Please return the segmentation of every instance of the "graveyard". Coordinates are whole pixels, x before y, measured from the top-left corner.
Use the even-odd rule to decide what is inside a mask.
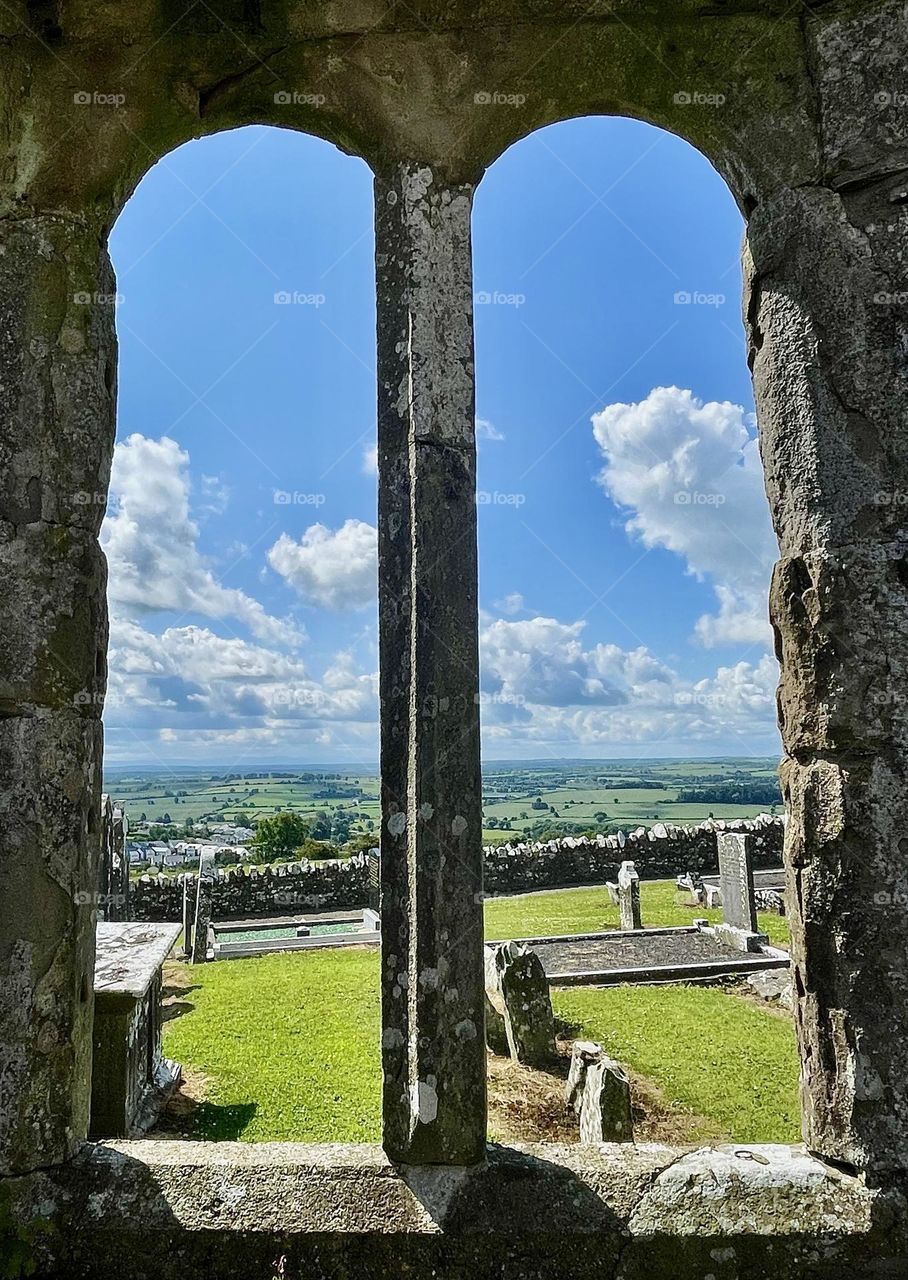
[[[378,956],[373,948],[282,953],[260,958],[216,961],[190,968],[175,961],[168,981],[177,1013],[165,1021],[164,1052],[206,1080],[198,1106],[182,1124],[164,1116],[164,1130],[209,1139],[340,1141],[374,1141],[378,1132],[380,1075],[378,1056]],[[555,1016],[571,1037],[603,1041],[614,1056],[656,1087],[670,1122],[650,1136],[688,1140],[793,1142],[797,1135],[797,1068],[792,1021],[733,988],[674,986],[552,989]],[[486,935],[529,935],[542,917],[568,933],[589,924],[618,927],[618,912],[602,890],[580,889],[535,894],[486,903]],[[694,909],[678,906],[673,883],[644,883],[641,899],[648,918],[664,918],[659,903],[668,904],[676,921]],[[579,1132],[566,1126],[558,1140],[579,1140]],[[545,1137],[522,1130],[521,1141]],[[598,893],[600,909],[594,916],[593,893]]]

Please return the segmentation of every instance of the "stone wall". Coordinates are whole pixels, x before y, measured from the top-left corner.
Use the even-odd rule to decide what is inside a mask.
[[[717,870],[716,831],[748,832],[753,838],[755,866],[777,866],[782,863],[783,819],[762,814],[755,819],[736,822],[708,821],[693,827],[661,823],[627,833],[485,847],[484,854],[485,893],[497,895],[573,885],[598,884],[615,879],[621,861],[633,860],[642,878],[668,877],[687,870],[703,873]],[[284,865],[272,868],[218,869],[214,874],[214,920],[299,914],[322,910],[353,910],[368,905],[368,875],[366,857],[358,855],[348,860]],[[130,906],[134,920],[180,920],[185,876],[145,876],[133,886]]]

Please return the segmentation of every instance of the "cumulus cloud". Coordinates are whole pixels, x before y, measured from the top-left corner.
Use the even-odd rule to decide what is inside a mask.
[[[284,653],[234,637],[224,638],[201,626],[169,627],[157,636],[132,620],[113,618],[109,656],[110,685],[106,718],[109,724],[185,732],[231,732],[236,728],[297,729],[304,723],[322,730],[350,723],[374,728],[377,716],[377,674],[359,672],[349,654],[338,654],[319,679],[312,676],[299,656]]]
[[[375,527],[356,519],[349,519],[338,529],[333,531],[320,523],[310,526],[298,541],[284,533],[268,552],[268,562],[308,603],[334,610],[360,609],[370,604],[377,598],[377,535]]]
[[[695,635],[707,646],[730,642],[769,644],[766,596],[776,546],[770,522],[757,443],[742,407],[729,402],[704,402],[678,387],[659,387],[638,403],[614,403],[592,417],[594,435],[606,462],[597,479],[616,504],[630,511],[625,529],[648,547],[663,547],[683,557],[691,574],[712,580],[719,604],[718,613],[699,618]]]
[[[156,440],[135,433],[116,446],[111,479],[111,505],[100,536],[109,562],[109,595],[113,612],[138,617],[162,611],[198,614],[214,619],[236,619],[262,640],[284,643],[299,643],[303,635],[292,622],[270,616],[259,602],[239,589],[221,586],[198,549],[199,530],[190,513],[189,455],[167,436]],[[212,489],[208,485],[205,497],[211,497]]]
[[[778,668],[767,653],[756,664],[742,661],[697,681],[684,678],[642,646],[628,651],[613,644],[585,645],[583,622],[563,623],[551,618],[537,617],[523,621],[488,619],[481,632],[483,734],[486,739],[534,742],[549,745],[671,746],[672,750],[691,742],[726,746],[739,740],[748,750],[755,741],[767,744],[775,735],[774,694]]]

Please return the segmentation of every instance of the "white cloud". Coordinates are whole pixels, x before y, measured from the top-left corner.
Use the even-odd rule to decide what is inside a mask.
[[[268,562],[308,603],[334,610],[360,609],[370,604],[377,598],[377,533],[374,527],[360,520],[348,519],[336,532],[319,523],[308,527],[298,542],[284,533],[268,552]]]
[[[494,602],[494,607],[502,613],[510,615],[514,615],[523,611],[525,607],[524,599],[521,593],[517,592],[512,592],[507,595],[501,600]]]
[[[720,667],[714,675],[697,681],[685,679],[643,647],[625,651],[613,643],[584,647],[584,622],[563,623],[551,618],[537,617],[524,621],[488,620],[481,633],[483,733],[487,743],[509,741],[545,744],[564,750],[568,745],[657,746],[669,753],[693,742],[750,751],[755,742],[768,746],[775,738],[774,690],[777,678],[777,665],[767,653],[756,664],[741,662],[732,667]]]
[[[727,402],[703,402],[679,387],[655,388],[641,402],[613,404],[593,416],[593,431],[606,463],[597,479],[617,505],[632,510],[625,527],[648,547],[663,547],[682,556],[693,575],[711,578],[719,601],[719,613],[699,618],[695,635],[706,646],[730,642],[770,644],[766,602],[770,570],[777,553],[770,520],[756,438],[749,431],[743,407]]]
[[[378,468],[378,451],[377,444],[368,446],[363,452],[362,459],[362,470],[364,474],[371,476],[377,476]]]
[[[237,726],[292,730],[304,722],[325,729],[351,722],[374,727],[377,719],[377,674],[358,672],[349,653],[339,653],[320,679],[312,677],[302,659],[232,637],[225,638],[199,626],[173,627],[156,636],[133,621],[115,618],[112,623],[109,661],[110,683],[106,719],[113,727],[124,725],[162,730],[231,732]]]
[[[477,440],[485,439],[489,441],[498,442],[502,441],[507,437],[489,420],[478,416],[475,421],[475,427]]]
[[[259,602],[240,590],[220,584],[198,549],[199,530],[190,513],[189,455],[167,436],[157,441],[135,433],[116,446],[111,479],[111,507],[102,527],[101,540],[109,562],[109,596],[113,612],[138,617],[163,610],[195,614],[214,619],[235,619],[248,627],[260,639],[287,644],[298,644],[304,635],[292,622],[271,617]]]

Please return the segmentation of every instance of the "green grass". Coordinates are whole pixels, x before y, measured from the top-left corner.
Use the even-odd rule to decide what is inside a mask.
[[[658,1083],[669,1098],[706,1120],[696,1138],[756,1142],[794,1142],[799,1140],[798,1065],[792,1021],[715,988],[674,986],[665,987],[572,988],[552,991],[556,1015],[581,1029],[583,1036],[601,1042],[613,1056]]]
[[[511,938],[596,932],[619,927],[618,908],[612,904],[604,885],[590,888],[545,891],[488,900],[485,905],[486,937],[500,940]],[[644,926],[689,925],[696,918],[704,918],[715,924],[723,918],[721,910],[708,911],[704,907],[684,905],[688,895],[676,888],[673,880],[641,882],[641,910]],[[770,913],[759,913],[758,925],[774,945],[787,945],[789,934],[786,919]]]
[[[164,1053],[207,1077],[207,1098],[193,1116],[191,1136],[213,1140],[377,1141],[379,1134],[380,1066],[379,1062],[378,953],[373,949],[292,953],[213,963],[187,970],[191,986],[179,997],[185,1010],[164,1025]],[[601,1040],[616,1057],[656,1083],[669,1103],[683,1111],[709,1118],[694,1132],[702,1140],[794,1141],[797,1137],[797,1067],[792,1026],[786,1019],[714,988],[676,987],[554,990],[553,1002],[557,1015],[574,1026],[576,1036]]]
[[[193,984],[184,999],[193,1007],[164,1025],[164,1051],[169,1056],[209,1077],[208,1099],[197,1111],[194,1135],[208,1139],[339,1141],[376,1141],[379,1135],[379,1061],[378,954],[374,949],[281,954],[195,966],[189,973]]]

